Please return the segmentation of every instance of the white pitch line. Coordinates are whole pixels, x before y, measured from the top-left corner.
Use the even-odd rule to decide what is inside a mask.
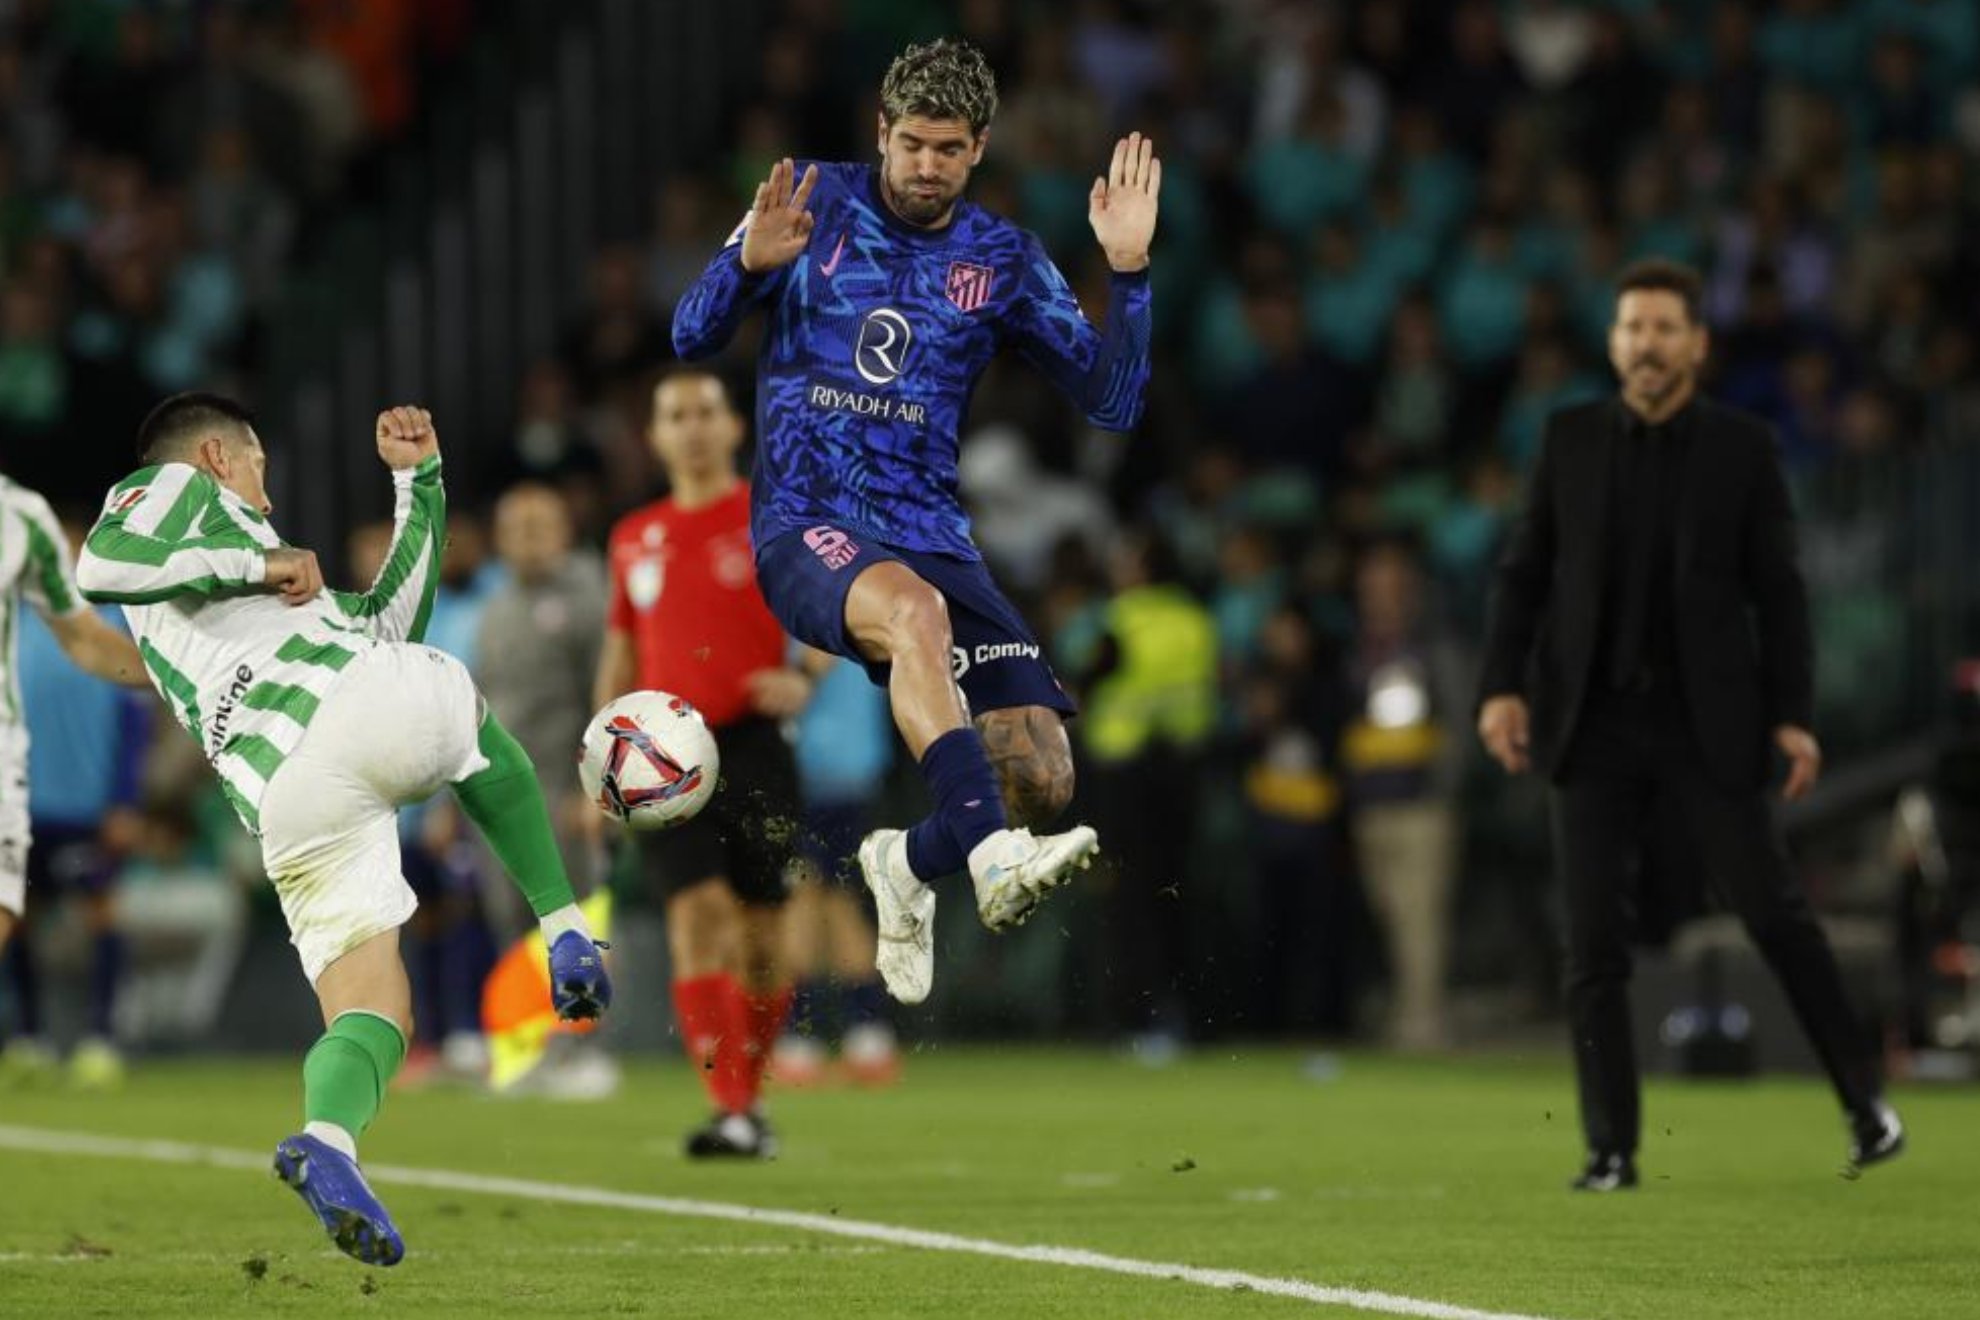
[[[1392,1293],[1321,1285],[1304,1280],[1116,1256],[1082,1249],[1044,1245],[1019,1245],[836,1216],[453,1171],[367,1163],[365,1173],[374,1182],[747,1224],[804,1231],[914,1248],[1084,1269],[1132,1277],[1177,1282],[1226,1291],[1251,1292],[1373,1313],[1437,1320],[1550,1320],[1540,1316],[1484,1310]],[[80,1132],[0,1125],[0,1147],[36,1153],[77,1155],[261,1171],[270,1167],[267,1154],[165,1140],[123,1138]]]

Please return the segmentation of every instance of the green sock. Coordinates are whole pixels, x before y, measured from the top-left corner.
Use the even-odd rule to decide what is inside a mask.
[[[489,767],[452,786],[464,811],[475,824],[539,918],[576,902],[573,889],[566,873],[539,782],[527,753],[490,711],[479,730],[479,748]]]
[[[361,1009],[340,1014],[308,1053],[303,1066],[306,1122],[328,1122],[343,1128],[354,1139],[363,1132],[377,1114],[385,1089],[406,1055],[406,1040],[397,1025],[385,1017]]]

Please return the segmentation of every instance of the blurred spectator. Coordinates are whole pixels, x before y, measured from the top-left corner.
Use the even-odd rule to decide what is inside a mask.
[[[1547,418],[1561,407],[1598,398],[1606,391],[1603,380],[1579,368],[1567,344],[1556,338],[1531,339],[1521,353],[1519,372],[1503,412],[1498,438],[1499,450],[1513,469],[1525,471],[1538,453],[1539,441]]]
[[[1260,142],[1254,149],[1245,173],[1253,207],[1266,222],[1288,237],[1304,234],[1317,224],[1349,214],[1365,187],[1367,161],[1356,152],[1348,136],[1349,123],[1344,102],[1333,88],[1316,87],[1298,119],[1293,134]]]
[[[238,264],[250,302],[260,303],[272,298],[281,284],[285,260],[295,225],[295,208],[261,172],[248,134],[240,127],[215,128],[203,141],[202,166],[187,195],[194,230],[202,246],[226,253]]]
[[[1631,145],[1639,141],[1655,117],[1659,105],[1657,73],[1638,48],[1625,13],[1604,6],[1595,10],[1593,47],[1589,57],[1567,89],[1565,121],[1575,161],[1606,187],[1614,180]]]
[[[1451,134],[1451,142],[1472,159],[1483,159],[1489,136],[1524,85],[1518,69],[1505,50],[1499,19],[1493,0],[1460,0],[1450,20],[1449,58],[1430,81],[1428,97]]]
[[[1589,58],[1594,44],[1594,21],[1587,9],[1568,0],[1514,0],[1507,13],[1506,48],[1528,85],[1545,94],[1557,91],[1570,84]]]
[[[804,815],[798,877],[784,915],[788,967],[797,986],[789,1024],[772,1058],[771,1071],[781,1086],[822,1082],[831,1042],[838,1038],[842,1065],[855,1083],[882,1086],[895,1079],[901,1067],[891,1005],[874,967],[875,934],[856,860],[859,842],[871,830],[895,753],[894,731],[885,690],[873,684],[860,665],[841,657],[826,670],[797,721],[795,748]]]
[[[326,49],[310,41],[301,14],[293,7],[274,7],[259,15],[246,57],[247,72],[279,91],[301,117],[303,131],[298,156],[293,164],[298,185],[310,196],[328,195],[342,179],[345,167],[363,139],[364,109],[349,70]]]
[[[1251,971],[1249,1015],[1257,1029],[1345,1035],[1352,1027],[1352,981],[1355,971],[1351,892],[1340,843],[1341,787],[1336,761],[1341,725],[1341,677],[1336,657],[1323,652],[1310,621],[1301,610],[1284,605],[1263,622],[1258,662],[1244,670],[1235,688],[1247,850],[1255,915],[1245,959]]]
[[[729,207],[719,204],[707,179],[690,173],[669,178],[656,197],[654,230],[646,278],[646,294],[650,306],[669,314],[681,296],[703,272],[709,257],[738,218]]]
[[[1307,321],[1316,344],[1334,361],[1355,368],[1366,368],[1381,351],[1386,328],[1402,291],[1391,273],[1361,259],[1355,235],[1347,226],[1338,224],[1320,229],[1316,244],[1316,268],[1307,285]]]
[[[1166,48],[1144,16],[1131,10],[1122,0],[1081,0],[1072,38],[1073,61],[1083,82],[1097,91],[1110,129],[1126,129],[1130,111],[1167,78]]]
[[[1427,605],[1422,570],[1414,554],[1398,544],[1379,544],[1364,552],[1355,573],[1356,631],[1348,659],[1349,706],[1341,753],[1362,880],[1386,934],[1391,988],[1388,1038],[1404,1049],[1435,1050],[1451,1042],[1447,989],[1458,837],[1457,793],[1467,750],[1469,665],[1462,651]]]
[[[1749,158],[1760,143],[1767,78],[1758,57],[1755,7],[1742,0],[1718,0],[1712,10],[1708,25],[1709,92],[1713,125],[1722,139]]]
[[[1257,466],[1297,474],[1318,485],[1336,473],[1341,464],[1346,430],[1356,410],[1350,379],[1306,337],[1298,287],[1290,282],[1270,282],[1246,289],[1243,299],[1244,322],[1262,357],[1257,367],[1239,379],[1221,403],[1220,418],[1249,460]]]
[[[1398,464],[1436,460],[1446,447],[1457,402],[1457,382],[1442,350],[1440,326],[1433,308],[1423,297],[1412,297],[1403,301],[1390,324],[1387,357],[1377,387],[1370,440],[1359,456],[1363,466],[1379,471]]]
[[[597,402],[613,390],[670,361],[673,351],[666,326],[645,301],[639,253],[630,247],[612,247],[596,255],[590,269],[588,306],[559,338],[558,355],[582,405]]]
[[[1152,1063],[1170,1058],[1193,1027],[1187,981],[1191,866],[1195,811],[1150,809],[1151,804],[1195,802],[1217,713],[1218,644],[1212,618],[1175,578],[1173,564],[1159,539],[1142,530],[1127,534],[1112,553],[1112,596],[1104,608],[1096,653],[1080,676],[1084,710],[1072,729],[1085,759],[1080,782],[1090,796],[1096,826],[1110,840],[1106,930],[1112,1025],[1137,1037],[1137,1046]]]
[[[486,598],[477,632],[475,676],[491,708],[527,751],[558,823],[569,872],[580,877],[592,871],[582,828],[596,812],[583,798],[577,782],[575,749],[592,713],[591,684],[604,627],[606,588],[603,567],[594,556],[575,552],[569,510],[553,487],[521,482],[505,492],[495,510],[495,544],[507,576]],[[505,926],[527,925],[524,912]]]
[[[1040,469],[1023,434],[1012,426],[998,425],[979,430],[966,439],[958,465],[959,486],[970,510],[975,541],[1003,579],[1028,597],[1044,589],[1054,551],[1068,538],[1082,539],[1097,552],[1111,541],[1112,514],[1102,496],[1090,486]]]
[[[1343,55],[1340,15],[1317,6],[1281,5],[1262,34],[1254,126],[1254,137],[1265,142],[1296,135],[1310,109],[1323,94],[1337,97],[1342,115],[1341,139],[1350,153],[1362,162],[1371,162],[1380,150],[1386,128],[1387,98],[1378,79]]]
[[[1464,248],[1441,285],[1439,308],[1444,335],[1456,365],[1473,374],[1500,370],[1516,355],[1526,322],[1527,285],[1512,255],[1511,235],[1502,219],[1486,216],[1475,225]]]

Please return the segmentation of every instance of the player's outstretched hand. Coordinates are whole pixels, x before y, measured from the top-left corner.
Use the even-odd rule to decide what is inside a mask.
[[[740,262],[747,273],[758,274],[787,265],[803,252],[811,236],[815,219],[806,207],[818,179],[817,165],[810,165],[794,189],[795,164],[789,157],[776,162],[766,180],[757,188],[743,236]]]
[[[280,596],[284,603],[292,606],[304,604],[315,597],[323,588],[324,580],[314,551],[293,547],[283,547],[265,551],[263,585]]]
[[[430,413],[426,409],[410,406],[389,408],[378,415],[376,429],[378,453],[387,466],[395,470],[414,467],[437,452],[437,436]]]
[[[1116,143],[1108,175],[1096,179],[1089,197],[1089,222],[1114,271],[1126,272],[1142,270],[1149,264],[1149,251],[1156,224],[1162,165],[1153,153],[1152,141],[1135,132]]]

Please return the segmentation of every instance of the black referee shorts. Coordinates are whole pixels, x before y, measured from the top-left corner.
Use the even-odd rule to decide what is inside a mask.
[[[779,906],[787,899],[786,867],[800,848],[800,818],[797,771],[792,751],[775,722],[751,717],[713,731],[720,756],[720,778],[713,798],[694,819],[676,829],[633,834],[642,872],[656,900],[663,904],[676,894],[712,878],[724,877],[741,903],[758,906]]]

